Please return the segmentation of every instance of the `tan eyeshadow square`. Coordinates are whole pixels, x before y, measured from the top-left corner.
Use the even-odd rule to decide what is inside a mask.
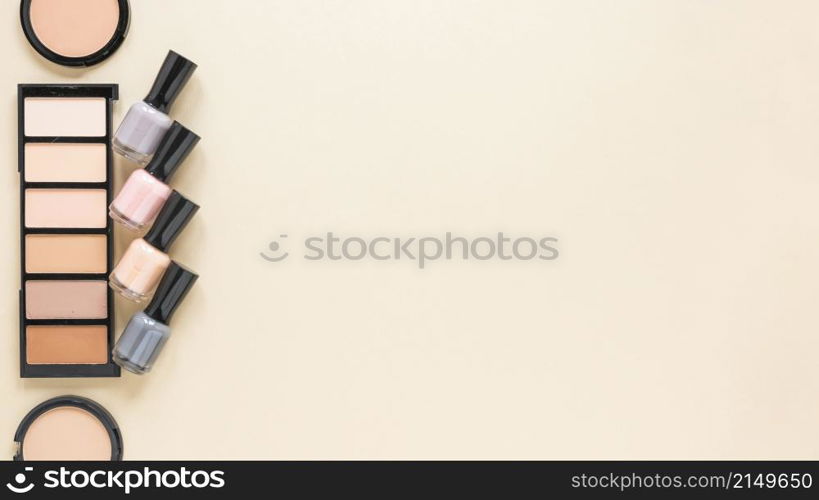
[[[26,189],[25,194],[25,226],[32,228],[104,228],[107,224],[107,204],[106,191],[102,189]]]
[[[107,330],[105,325],[90,325],[50,326],[31,325],[26,327],[26,356],[28,364],[105,364],[108,360],[108,347]]]
[[[106,182],[107,145],[100,143],[28,143],[24,145],[25,163],[25,181],[30,182]]]
[[[108,301],[107,282],[103,280],[30,280],[25,283],[26,305],[26,318],[31,319],[103,319],[108,317],[107,305]]]
[[[25,267],[27,273],[107,273],[107,244],[106,235],[100,234],[30,234],[25,236]]]

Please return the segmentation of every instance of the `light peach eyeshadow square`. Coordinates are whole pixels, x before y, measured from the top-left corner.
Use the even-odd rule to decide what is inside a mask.
[[[25,162],[25,181],[30,182],[106,182],[106,172],[107,146],[102,143],[27,143],[24,148]]]
[[[31,228],[104,228],[107,224],[107,198],[105,189],[26,189],[25,194],[25,226]]]
[[[27,461],[79,461],[84,460],[107,461],[112,457],[112,445],[108,432],[99,419],[84,409],[72,406],[60,406],[44,412],[33,421],[25,434],[22,445],[23,459]]]

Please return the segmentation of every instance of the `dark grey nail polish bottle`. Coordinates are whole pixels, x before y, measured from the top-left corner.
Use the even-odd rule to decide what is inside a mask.
[[[158,286],[153,298],[144,311],[136,313],[129,322],[113,349],[113,360],[124,369],[137,374],[144,374],[150,371],[154,363],[171,334],[168,324],[171,317],[197,279],[197,275],[175,262],[171,262]]]

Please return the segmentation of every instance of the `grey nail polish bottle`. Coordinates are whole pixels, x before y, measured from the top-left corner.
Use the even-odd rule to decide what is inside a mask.
[[[113,349],[113,360],[124,369],[137,374],[144,374],[150,371],[171,333],[168,323],[171,317],[197,279],[197,275],[175,262],[171,262],[162,279],[152,300],[144,311],[136,313],[129,322]]]
[[[133,105],[121,123],[114,137],[112,147],[115,152],[144,166],[148,163],[155,152],[160,141],[173,122],[168,115],[169,109],[197,67],[196,64],[173,51],[169,51],[149,93],[144,100]]]

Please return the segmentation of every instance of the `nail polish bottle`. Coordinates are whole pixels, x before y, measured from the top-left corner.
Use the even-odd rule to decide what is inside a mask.
[[[196,64],[173,51],[169,51],[149,93],[144,100],[133,105],[129,110],[119,127],[114,137],[112,147],[115,152],[144,166],[150,160],[167,130],[171,127],[172,121],[168,116],[168,111],[196,68]]]
[[[113,350],[113,360],[123,368],[136,374],[144,374],[149,372],[171,334],[169,324],[171,317],[197,279],[197,275],[175,262],[171,262],[157,288],[155,295],[144,311],[136,313],[129,322],[117,342]]]
[[[109,286],[127,299],[137,302],[143,301],[151,292],[170,264],[170,259],[167,254],[168,249],[179,234],[199,208],[196,204],[188,200],[176,191],[173,191],[158,215],[152,227],[144,237],[134,240],[110,275]]]
[[[201,138],[177,122],[174,122],[160,143],[154,156],[146,167],[133,172],[109,207],[109,213],[113,220],[122,224],[127,228],[134,231],[141,231],[153,220],[168,198],[172,190],[167,184],[170,178],[189,154]]]

